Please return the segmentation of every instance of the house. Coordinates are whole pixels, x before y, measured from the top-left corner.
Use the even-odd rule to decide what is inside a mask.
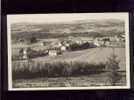
[[[57,51],[55,50],[49,50],[48,53],[49,56],[57,56]]]
[[[66,46],[62,46],[60,47],[61,51],[66,51],[67,47],[66,49]]]
[[[82,44],[83,41],[78,40],[74,41],[78,44]]]
[[[62,45],[63,44],[59,42],[55,45],[58,47],[61,47]]]
[[[56,56],[62,54],[61,50],[58,48],[52,48],[48,50],[48,55],[51,56]]]
[[[71,45],[68,43],[63,44],[67,47],[69,47]]]
[[[99,42],[94,42],[95,47],[96,46],[100,46]]]
[[[97,39],[95,39],[93,43],[95,46],[100,46],[99,40]]]

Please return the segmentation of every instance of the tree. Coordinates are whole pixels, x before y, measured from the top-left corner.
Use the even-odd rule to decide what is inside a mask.
[[[36,37],[31,37],[29,41],[31,42],[29,43],[36,43],[37,41]]]
[[[108,72],[108,81],[109,81],[111,85],[115,86],[118,81],[119,81],[121,77],[118,71],[119,69],[119,62],[120,62],[117,58],[117,56],[113,53],[108,59],[107,63],[106,64],[106,69]]]

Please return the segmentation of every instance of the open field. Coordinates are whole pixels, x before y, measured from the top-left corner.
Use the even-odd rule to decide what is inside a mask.
[[[13,83],[13,87],[16,88],[40,88],[44,87],[42,88],[55,87],[82,87],[97,86],[111,86],[111,85],[108,80],[109,80],[107,76],[107,75],[106,71],[105,73],[98,74],[94,74],[87,76],[83,76],[67,77],[60,77],[46,78],[42,78],[26,79],[22,79],[14,80]],[[118,86],[124,86],[126,85],[126,81],[125,72],[124,72],[119,73],[122,75],[121,79],[115,84]]]

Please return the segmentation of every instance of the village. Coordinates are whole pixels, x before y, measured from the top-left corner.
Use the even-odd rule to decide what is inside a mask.
[[[33,41],[29,44],[28,45],[36,44],[38,43],[38,46],[44,49],[38,50],[28,46],[19,48],[18,51],[18,56],[13,57],[13,60],[25,60],[34,58],[42,56],[56,56],[64,54],[64,52],[76,51],[80,50],[93,48],[108,47],[125,47],[125,35],[122,35],[118,36],[113,36],[97,37],[93,38],[91,37],[88,39],[83,39],[76,37],[78,38],[71,36],[61,39],[56,40],[58,41],[52,41],[54,42],[47,43],[43,41],[39,42],[39,44],[37,40],[33,42]],[[18,42],[24,44],[25,42],[25,40],[21,39],[19,40],[18,41]]]

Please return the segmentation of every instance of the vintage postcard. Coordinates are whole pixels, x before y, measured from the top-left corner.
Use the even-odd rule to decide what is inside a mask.
[[[88,90],[97,89],[130,89],[130,74],[129,51],[129,18],[128,13],[62,13],[58,14],[27,14],[11,15],[7,15],[7,25],[8,33],[7,31],[8,47],[8,89],[11,90],[81,90],[90,89]]]

